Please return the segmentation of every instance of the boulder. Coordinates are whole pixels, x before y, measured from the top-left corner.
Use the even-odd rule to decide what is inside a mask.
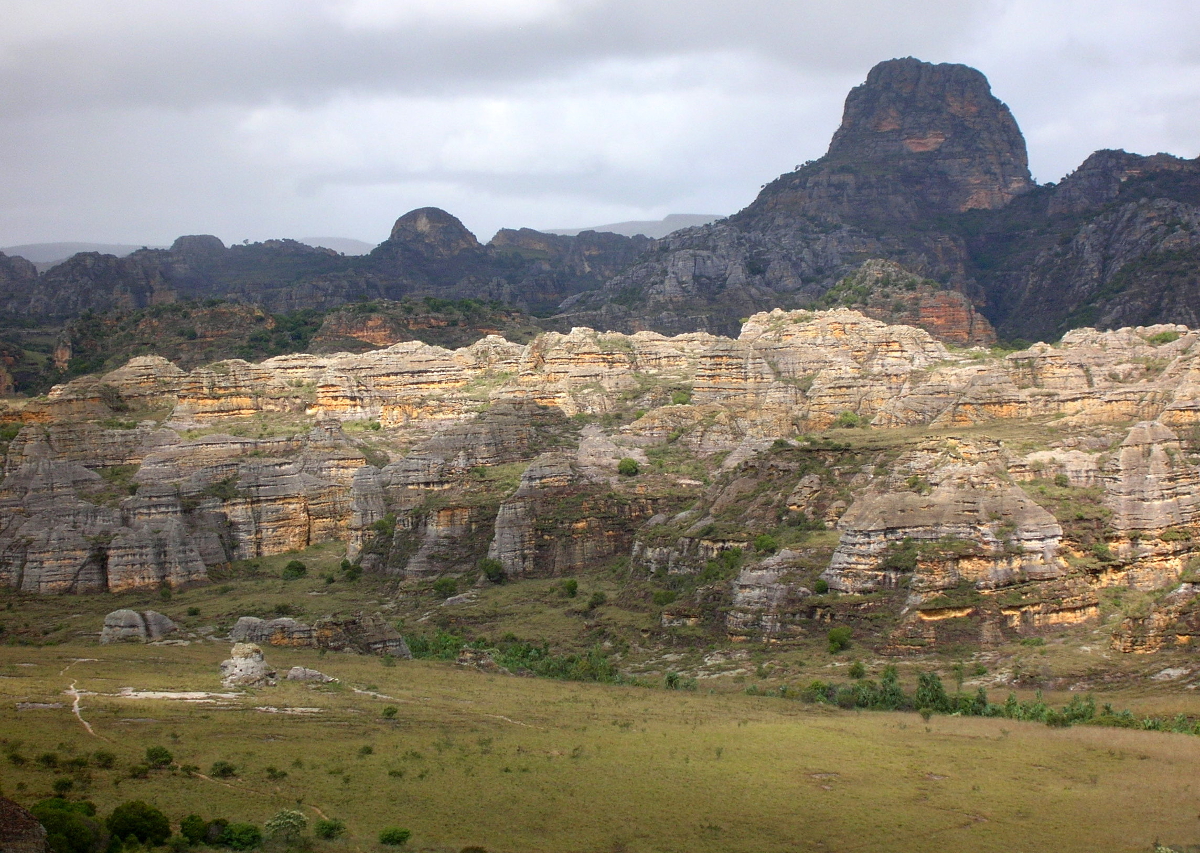
[[[299,666],[294,666],[288,672],[285,677],[288,681],[296,681],[320,683],[328,683],[335,682],[338,680],[319,671]]]
[[[155,611],[138,612],[130,609],[119,609],[106,615],[100,638],[100,644],[127,641],[140,642],[144,643],[156,641],[178,630],[174,622],[164,615]]]
[[[231,650],[231,658],[219,664],[222,675],[222,684],[226,687],[249,686],[270,686],[275,684],[276,673],[266,664],[261,647],[250,643],[236,643]]]

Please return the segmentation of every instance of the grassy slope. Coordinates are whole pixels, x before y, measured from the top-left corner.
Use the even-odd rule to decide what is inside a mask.
[[[123,687],[220,691],[216,666],[229,650],[222,642],[177,647],[67,645],[54,648],[0,648],[0,735],[31,761],[20,768],[4,763],[4,793],[28,801],[43,794],[63,772],[43,769],[33,758],[50,750],[62,757],[108,748],[119,756],[114,770],[91,769],[87,793],[104,811],[127,799],[147,799],[177,819],[188,812],[258,821],[294,805],[346,820],[351,836],[330,849],[370,850],[380,829],[393,824],[413,829],[412,848],[453,851],[474,843],[495,851],[594,851],[930,850],[930,845],[963,850],[1144,850],[1156,838],[1183,844],[1195,840],[1200,738],[1087,728],[1057,729],[1003,720],[936,718],[926,725],[916,714],[850,713],[732,693],[677,693],[656,689],[577,684],[481,674],[438,662],[402,662],[390,668],[373,658],[274,648],[267,658],[280,668],[296,664],[317,667],[344,680],[340,687],[316,689],[291,683],[257,690],[230,702],[204,704],[85,695],[81,711],[98,735],[91,738],[67,709],[16,711],[16,701],[63,701],[67,686],[109,695]],[[121,778],[148,746],[161,744],[204,773],[218,759],[235,763],[240,774],[227,783],[156,770],[147,781]],[[254,710],[259,706],[322,708],[312,716],[287,716]],[[380,716],[387,704],[400,709],[394,722]],[[286,769],[286,778],[270,781],[266,768]],[[356,686],[391,698],[356,694]]]

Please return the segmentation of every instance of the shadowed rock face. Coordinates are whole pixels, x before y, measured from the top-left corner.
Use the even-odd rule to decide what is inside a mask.
[[[748,209],[732,219],[738,225],[762,224],[779,213],[860,220],[910,220],[923,216],[998,208],[1032,188],[1024,140],[1009,109],[992,95],[985,75],[964,65],[931,64],[907,57],[875,65],[864,83],[849,92],[842,121],[824,158],[772,183]]]

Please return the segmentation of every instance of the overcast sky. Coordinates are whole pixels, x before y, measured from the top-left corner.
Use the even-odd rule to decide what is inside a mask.
[[[731,213],[751,202],[761,184],[826,150],[846,94],[878,60],[910,55],[932,62],[963,62],[982,70],[1025,132],[1034,176],[1040,182],[1058,180],[1096,148],[1200,154],[1200,4],[1193,0],[928,0],[898,3],[839,0],[232,0],[0,0],[0,245],[65,240],[166,244],[182,233],[214,233],[227,243],[276,237],[341,236],[379,242],[399,215],[418,206],[442,206],[486,241],[499,227],[569,227],[682,213]]]

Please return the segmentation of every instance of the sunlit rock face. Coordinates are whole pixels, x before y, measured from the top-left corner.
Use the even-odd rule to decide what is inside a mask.
[[[841,540],[828,569],[822,576],[832,588],[849,593],[896,587],[904,580],[915,593],[955,588],[964,581],[984,590],[1032,580],[1044,580],[1064,575],[1067,567],[1058,552],[1062,529],[1053,516],[1008,480],[1003,452],[997,442],[948,439],[929,442],[900,458],[889,477],[860,496],[840,519]]]

